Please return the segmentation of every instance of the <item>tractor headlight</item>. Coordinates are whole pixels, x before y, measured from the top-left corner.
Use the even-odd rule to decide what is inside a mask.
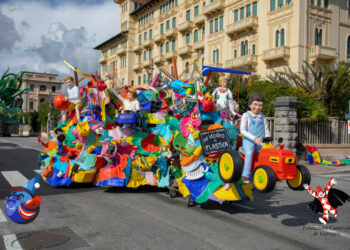
[[[275,163],[279,163],[280,161],[279,157],[275,157],[271,156],[270,158],[270,162]]]
[[[295,158],[291,157],[287,157],[286,159],[285,157],[285,163],[290,164],[294,164],[295,162]]]

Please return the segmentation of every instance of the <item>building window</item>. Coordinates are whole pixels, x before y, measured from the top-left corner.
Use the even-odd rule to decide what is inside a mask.
[[[281,34],[281,46],[284,46],[285,44],[285,31],[283,27],[281,30],[280,36]]]
[[[348,15],[350,15],[350,0],[348,0]]]
[[[215,49],[217,50],[213,50],[213,63],[218,63],[219,61],[219,49]]]
[[[204,39],[205,35],[205,26],[203,26],[202,31],[202,39]]]
[[[169,41],[167,41],[166,44],[166,53],[170,52],[169,51]]]
[[[241,44],[241,56],[244,56],[248,54],[248,41],[246,40],[247,41],[242,41]]]
[[[257,16],[258,8],[258,4],[259,3],[255,2],[253,4],[253,16]]]
[[[216,50],[213,50],[213,63],[217,62],[216,61]]]
[[[276,6],[276,0],[270,0],[270,10],[273,11],[275,10]]]
[[[150,29],[149,32],[149,39],[152,39],[152,29]]]
[[[218,32],[219,28],[219,21],[217,17],[215,20],[215,32]]]
[[[131,86],[134,86],[134,81],[132,79],[131,84]]]
[[[139,44],[143,43],[142,42],[142,35],[139,35]]]
[[[239,19],[239,12],[240,11],[236,10],[234,12],[234,20],[236,23]]]
[[[324,0],[324,8],[328,8],[329,5],[329,1],[328,0]]]
[[[317,6],[320,7],[321,7],[321,0],[317,0]]]
[[[146,84],[146,80],[147,80],[145,73],[143,76],[143,84]]]
[[[172,51],[175,51],[176,49],[176,41],[174,38],[172,41]]]
[[[160,55],[163,55],[163,44],[161,44],[160,47]]]
[[[189,21],[191,17],[191,12],[192,11],[188,10],[186,12],[186,20]]]
[[[244,19],[244,8],[243,6],[240,10],[240,18],[241,20]]]
[[[186,62],[185,66],[186,70],[186,74],[190,73],[189,72],[189,62]]]
[[[147,32],[144,32],[144,41],[148,40],[147,39]]]
[[[350,61],[350,35],[347,40],[347,61]]]
[[[172,18],[172,27],[175,28],[176,28],[176,17]]]
[[[190,43],[190,33],[187,33],[186,36],[186,45],[189,45]]]
[[[197,42],[198,40],[198,32],[197,28],[194,32],[194,42]]]
[[[310,2],[313,6],[315,4],[315,0],[310,0]]]
[[[138,85],[141,85],[141,76],[139,74],[138,79]]]
[[[168,19],[166,22],[166,29],[167,31],[170,27],[170,21]]]
[[[322,29],[320,29],[316,28],[315,31],[315,38],[314,45],[322,45]]]
[[[223,16],[220,16],[220,31],[223,31],[224,27],[224,20]]]
[[[144,61],[146,61],[147,57],[147,53],[148,52],[144,51]]]
[[[279,47],[280,43],[279,44],[280,32],[278,29],[275,34],[275,47]]]
[[[288,5],[290,5],[292,1],[293,0],[287,0],[286,3]]]
[[[52,92],[56,92],[56,86],[52,86],[51,90]]]
[[[162,24],[164,23],[160,24],[160,33],[163,34],[164,32],[164,24]]]
[[[142,57],[142,53],[140,51],[138,54],[138,62],[141,63]]]
[[[30,87],[31,91],[34,91],[34,84],[31,84]]]
[[[284,3],[284,0],[278,0],[278,6],[279,8],[283,7]]]
[[[194,15],[195,17],[199,15],[199,6],[195,6],[194,11]]]
[[[211,35],[214,31],[213,30],[213,25],[214,23],[212,19],[210,22],[210,33]]]
[[[246,17],[247,17],[251,16],[251,5],[247,5],[246,10]]]
[[[252,46],[252,54],[255,55],[256,53],[256,46],[254,43]]]
[[[237,58],[237,50],[234,50],[234,58]]]
[[[171,68],[171,75],[174,76],[174,69],[172,65]]]
[[[152,49],[150,47],[149,52],[149,58],[151,61],[152,57]]]
[[[46,91],[46,86],[44,85],[40,85],[40,91]]]
[[[41,103],[45,102],[45,98],[41,98],[40,100],[40,104]]]
[[[34,109],[34,101],[31,100],[29,103],[29,109],[32,110]]]

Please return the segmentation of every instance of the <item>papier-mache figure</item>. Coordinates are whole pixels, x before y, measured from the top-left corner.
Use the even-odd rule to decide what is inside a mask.
[[[319,218],[320,222],[326,225],[328,222],[329,216],[329,212],[337,218],[337,212],[336,207],[343,205],[346,201],[350,201],[350,196],[344,192],[338,189],[332,188],[333,185],[337,185],[337,181],[334,179],[330,179],[324,191],[321,187],[317,186],[317,192],[312,189],[307,183],[302,186],[316,199],[308,205],[312,211],[316,213],[323,212],[323,216]]]
[[[127,90],[127,99],[122,96],[118,93],[116,93],[117,97],[123,102],[124,110],[123,108],[122,113],[126,112],[124,111],[129,111],[134,113],[140,110],[140,104],[136,97],[137,95],[136,89],[130,88]]]
[[[237,103],[233,100],[233,96],[231,90],[230,90],[225,86],[227,86],[227,82],[226,78],[223,76],[219,78],[220,83],[220,87],[216,88],[212,94],[212,96],[216,97],[216,102],[217,110],[221,112],[225,112],[226,116],[230,115],[235,116],[237,115]]]
[[[68,97],[65,97],[65,100],[69,100],[70,104],[68,110],[64,111],[63,117],[63,121],[65,121],[67,117],[67,111],[70,111],[75,110],[76,112],[77,119],[79,122],[80,116],[80,108],[81,108],[83,104],[81,99],[80,98],[80,91],[78,86],[75,86],[74,82],[74,78],[71,76],[66,76],[64,79],[65,82],[67,87]]]

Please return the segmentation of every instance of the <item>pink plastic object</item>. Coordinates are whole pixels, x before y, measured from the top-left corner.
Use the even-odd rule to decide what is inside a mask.
[[[154,86],[157,81],[159,77],[159,75],[160,74],[156,73],[150,84],[150,87],[154,87]]]

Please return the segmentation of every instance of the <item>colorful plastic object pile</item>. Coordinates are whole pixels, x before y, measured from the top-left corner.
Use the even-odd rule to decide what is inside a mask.
[[[126,95],[127,87],[117,90],[97,87],[104,84],[100,79],[97,85],[91,77],[92,82],[85,88],[81,88],[81,98],[84,103],[81,112],[81,117],[76,118],[74,109],[68,116],[68,121],[60,122],[57,128],[51,132],[51,137],[48,142],[43,142],[39,137],[39,142],[45,147],[44,152],[40,154],[40,161],[45,170],[42,174],[44,181],[53,186],[69,186],[72,182],[81,183],[93,183],[97,186],[113,186],[133,188],[145,185],[161,187],[168,187],[195,202],[202,203],[210,199],[220,202],[239,200],[252,200],[252,184],[242,185],[238,183],[242,169],[242,163],[238,153],[238,159],[234,159],[235,142],[239,131],[236,127],[228,123],[223,122],[210,96],[204,92],[203,84],[186,83],[178,79],[170,82],[166,80],[159,85],[145,89],[137,88],[137,98],[142,109],[135,113],[120,113],[121,103],[116,94]],[[224,152],[205,153],[211,146],[202,141],[201,137],[206,130],[213,134],[227,133],[225,144],[228,149]],[[172,108],[168,106],[165,99],[172,92],[176,95],[176,101]],[[57,108],[61,109],[66,106],[58,101]],[[222,129],[227,132],[218,131]]]

